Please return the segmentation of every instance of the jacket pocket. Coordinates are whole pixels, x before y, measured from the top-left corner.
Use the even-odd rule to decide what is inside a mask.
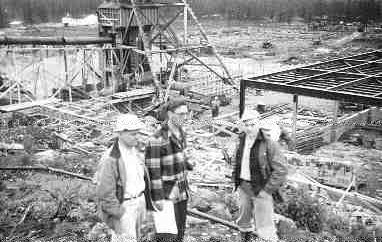
[[[273,199],[275,203],[283,203],[284,201],[283,195],[281,194],[279,190],[276,190],[272,195]]]
[[[123,186],[119,184],[119,181],[116,186],[116,196],[120,204],[121,203],[122,205],[123,199],[124,190],[123,192]]]

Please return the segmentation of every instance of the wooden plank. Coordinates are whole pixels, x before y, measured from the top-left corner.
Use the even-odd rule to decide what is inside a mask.
[[[3,112],[13,112],[31,108],[42,105],[52,103],[58,101],[57,99],[48,99],[44,100],[36,101],[22,103],[6,105],[4,106],[0,106],[0,111]]]

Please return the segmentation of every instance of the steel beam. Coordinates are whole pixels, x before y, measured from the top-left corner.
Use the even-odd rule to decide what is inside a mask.
[[[382,99],[374,96],[364,95],[355,93],[340,91],[329,90],[320,88],[310,87],[305,87],[285,84],[279,83],[270,83],[265,81],[257,80],[246,79],[241,81],[246,83],[245,87],[253,87],[258,88],[287,93],[326,99],[344,101],[348,102],[361,103],[369,105],[373,105],[381,107],[382,105]]]
[[[152,43],[162,34],[163,34],[164,31],[175,21],[182,12],[184,10],[180,11],[169,21],[163,26],[160,26],[159,28],[159,32],[153,37],[152,38],[150,41]]]
[[[320,77],[331,74],[334,74],[340,71],[343,71],[367,65],[380,64],[382,64],[382,63],[379,63],[374,62],[370,63],[364,63],[357,65],[349,67],[341,68],[336,70],[332,70],[325,73],[317,74],[312,76],[306,77],[291,81],[285,83],[288,84],[296,84],[304,81],[313,79],[317,77]]]
[[[102,44],[113,43],[113,39],[106,37],[45,37],[23,36],[0,36],[0,45],[83,45],[98,44]]]
[[[367,81],[372,78],[379,77],[382,73],[379,73],[379,74],[372,76],[370,76],[358,79],[340,84],[333,87],[327,88],[330,90],[336,90],[341,89],[358,84],[362,83],[366,81]]]
[[[374,51],[357,55],[352,56],[345,58],[339,58],[330,60],[323,62],[311,64],[306,65],[299,68],[285,70],[269,74],[257,76],[255,76],[252,78],[250,79],[263,79],[272,76],[276,76],[276,75],[290,72],[294,70],[297,70],[302,68],[306,68],[315,67],[320,65],[332,63],[338,61],[345,61],[349,60],[346,58],[353,58],[367,55],[374,54],[378,54],[376,53],[382,54],[380,50],[376,50],[378,51]]]
[[[362,73],[358,72],[360,73],[348,72],[344,72],[338,71],[340,72],[335,72],[339,74],[350,75],[359,76],[363,77],[368,76],[372,76],[367,74]],[[296,70],[303,70],[310,71],[323,72],[327,73],[331,71],[329,70],[320,69],[304,68],[299,68]],[[358,69],[357,71],[359,71]]]

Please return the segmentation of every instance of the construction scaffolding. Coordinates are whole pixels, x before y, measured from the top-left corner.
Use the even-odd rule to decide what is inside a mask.
[[[159,103],[165,101],[170,95],[171,88],[207,100],[213,97],[231,95],[235,87],[232,79],[221,58],[209,41],[206,33],[193,12],[185,0],[177,2],[157,3],[150,1],[133,1],[106,1],[98,7],[97,12],[99,23],[99,37],[46,37],[24,36],[4,36],[0,38],[0,45],[4,47],[0,51],[0,55],[8,60],[0,71],[0,98],[3,111],[30,107],[52,99],[72,102],[84,99],[96,99],[101,96],[113,96],[113,99],[132,99],[125,95],[135,89],[149,90],[153,103]],[[197,34],[189,34],[188,27],[190,23],[197,27]],[[146,93],[141,98],[148,98]],[[115,104],[123,101],[114,100]],[[124,107],[126,111],[132,108]],[[210,65],[212,59],[215,63]],[[16,104],[19,106],[9,107]],[[177,35],[182,32],[181,36]]]
[[[132,1],[116,1],[103,3],[98,9],[100,36],[112,36],[116,41],[117,46],[123,47],[122,53],[114,61],[119,63],[122,78],[126,73],[132,73],[143,81],[151,81],[159,91],[162,98],[167,98],[169,90],[176,82],[184,82],[185,66],[200,65],[204,68],[201,72],[199,67],[190,71],[199,71],[193,78],[206,81],[201,85],[193,83],[190,88],[195,92],[205,95],[222,95],[232,90],[233,82],[231,77],[221,58],[209,41],[207,35],[186,0],[157,3],[153,1]],[[216,59],[219,68],[212,67],[199,53],[208,53]],[[188,27],[191,22],[198,28],[198,33],[191,38]],[[175,28],[176,24],[183,27],[183,38],[177,35],[179,28]],[[179,18],[183,14],[183,19]]]

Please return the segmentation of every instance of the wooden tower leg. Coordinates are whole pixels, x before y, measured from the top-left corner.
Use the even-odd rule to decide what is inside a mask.
[[[152,74],[154,82],[157,92],[158,95],[159,93],[159,99],[161,96],[161,87],[159,82],[155,73],[153,73],[154,68],[153,64],[152,53],[151,49],[148,44],[151,41],[146,38],[140,17],[139,13],[138,12],[137,7],[135,3],[135,0],[131,0],[131,2],[133,9],[134,14],[138,25],[140,38],[142,39],[144,49],[146,58],[147,58]]]
[[[235,87],[234,83],[232,82],[232,78],[227,68],[223,62],[221,57],[220,56],[217,52],[214,46],[211,45],[208,38],[206,33],[203,27],[198,20],[196,16],[192,10],[189,6],[186,0],[182,0],[185,6],[185,7],[189,12],[191,16],[196,23],[199,30],[204,39],[205,39],[211,48],[216,58],[224,70],[229,80],[227,81],[231,82],[229,83]]]

